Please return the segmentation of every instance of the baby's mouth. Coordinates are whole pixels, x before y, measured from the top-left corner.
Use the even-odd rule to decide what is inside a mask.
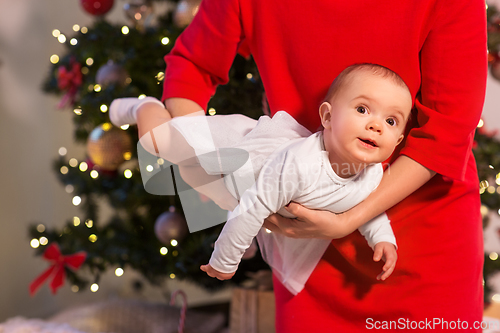
[[[369,140],[371,139],[366,139],[358,138],[360,141],[364,143],[373,147],[378,147],[375,141]]]

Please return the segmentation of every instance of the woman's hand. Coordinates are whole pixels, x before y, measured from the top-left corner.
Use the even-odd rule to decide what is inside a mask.
[[[309,209],[295,202],[291,202],[285,209],[296,217],[295,219],[286,218],[278,214],[274,214],[268,217],[264,222],[264,226],[271,231],[279,233],[292,238],[309,238],[332,239],[341,238],[346,236],[356,230],[356,227],[350,227],[347,213],[337,214],[328,211]]]

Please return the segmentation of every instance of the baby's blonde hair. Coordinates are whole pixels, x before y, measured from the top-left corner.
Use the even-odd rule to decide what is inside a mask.
[[[343,70],[333,81],[324,100],[328,102],[332,100],[341,89],[352,80],[353,76],[358,72],[363,71],[368,71],[374,74],[382,77],[391,79],[394,83],[402,87],[407,89],[409,91],[408,87],[404,81],[398,74],[386,67],[377,64],[367,63],[361,63],[352,65]]]

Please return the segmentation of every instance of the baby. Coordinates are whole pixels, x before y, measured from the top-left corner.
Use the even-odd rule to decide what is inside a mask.
[[[209,264],[200,266],[208,275],[220,279],[230,279],[234,274],[242,256],[257,235],[263,256],[283,284],[295,295],[300,291],[328,246],[330,240],[314,239],[293,239],[261,230],[264,219],[276,212],[287,217],[293,217],[283,208],[293,200],[309,208],[328,210],[339,213],[348,210],[363,200],[378,186],[383,173],[381,162],[389,158],[397,145],[401,142],[412,105],[411,95],[406,85],[397,74],[382,66],[370,64],[348,66],[333,82],[319,110],[323,131],[312,134],[297,123],[285,112],[277,112],[273,118],[263,117],[256,123],[240,115],[205,117],[178,117],[170,120],[161,103],[151,98],[146,104],[136,99],[116,100],[110,107],[110,118],[115,125],[138,122],[142,142],[145,133],[151,133],[153,146],[148,148],[179,166],[182,177],[196,189],[214,199],[218,205],[232,211],[217,241]],[[383,271],[377,278],[384,280],[392,273],[397,259],[395,238],[385,213],[359,228],[374,251],[374,261],[385,260]],[[237,148],[249,152],[250,169],[225,171],[217,162],[202,157],[212,147],[220,152],[226,147]],[[241,170],[238,178],[252,181],[234,184],[234,174]],[[237,134],[227,136],[225,129],[241,129]],[[210,135],[208,149],[205,136],[201,135],[208,127]],[[143,127],[140,120],[147,111],[148,125]],[[202,177],[214,177],[211,186],[195,186],[209,183]],[[225,177],[220,181],[220,176],[232,173],[233,178]],[[188,156],[198,156],[194,160]]]

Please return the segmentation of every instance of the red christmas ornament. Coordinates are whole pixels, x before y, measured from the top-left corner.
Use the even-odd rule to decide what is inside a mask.
[[[86,258],[86,253],[82,251],[71,255],[63,256],[57,244],[54,243],[48,246],[43,255],[43,258],[51,262],[53,264],[31,283],[29,289],[32,297],[36,292],[49,277],[53,276],[50,285],[53,294],[64,284],[65,276],[66,276],[65,269],[66,266],[76,270],[82,265]]]
[[[106,14],[113,6],[114,2],[114,0],[81,0],[81,4],[84,10],[90,14],[93,15],[98,16]]]

